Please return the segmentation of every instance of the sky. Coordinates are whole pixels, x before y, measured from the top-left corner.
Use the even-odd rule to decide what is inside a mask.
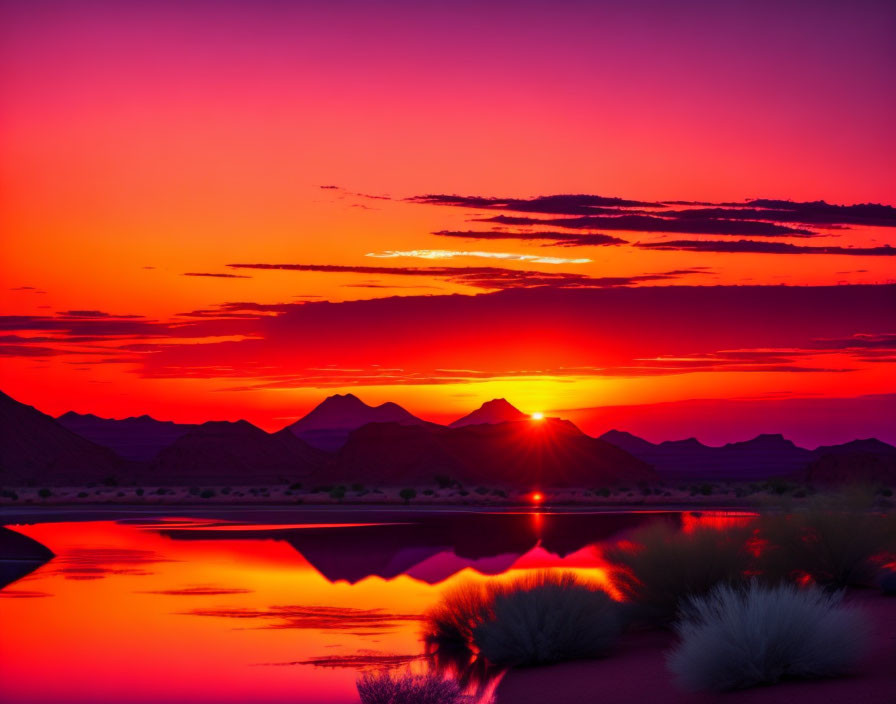
[[[889,2],[476,2],[88,1],[1,0],[0,16],[0,389],[54,416],[70,409],[114,418],[142,414],[188,422],[244,418],[272,431],[301,416],[328,394],[352,391],[371,404],[393,399],[427,420],[449,421],[492,397],[506,397],[523,410],[568,416],[594,434],[617,426],[656,440],[694,436],[715,444],[778,431],[809,446],[873,435],[896,442],[886,418],[896,414],[896,89],[896,6]]]

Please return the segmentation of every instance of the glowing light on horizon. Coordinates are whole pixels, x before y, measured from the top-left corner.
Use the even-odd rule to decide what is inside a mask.
[[[541,412],[535,412],[531,414],[531,416],[532,420],[539,421],[544,419],[544,414]]]

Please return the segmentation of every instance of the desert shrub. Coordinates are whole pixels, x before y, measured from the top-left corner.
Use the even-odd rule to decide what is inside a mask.
[[[135,492],[137,496],[143,496],[144,494],[145,493],[143,488],[137,488]]]
[[[88,493],[84,491],[80,491],[77,495],[77,498],[84,498],[88,497]]]
[[[445,475],[435,475],[434,479],[440,489],[444,489],[449,488],[455,483],[449,476]]]
[[[598,496],[605,497],[609,497],[611,494],[610,488],[605,487],[594,490],[594,494]]]
[[[507,494],[505,490],[501,489],[495,489],[491,492],[493,496],[496,496],[502,498],[507,498]]]
[[[205,489],[200,493],[200,497],[204,499],[206,499],[211,498],[215,496],[215,491],[211,489]]]
[[[334,487],[329,493],[330,498],[341,501],[345,496],[345,489],[342,487]]]
[[[194,486],[189,488],[189,494],[194,496],[198,496],[201,492],[201,488],[196,486]]]
[[[42,488],[38,491],[38,495],[42,498],[48,498],[52,495],[52,491],[48,488]]]
[[[609,651],[619,634],[622,626],[619,606],[609,595],[578,580],[573,575],[562,575],[556,578],[548,578],[520,584],[497,595],[493,605],[493,617],[474,629],[473,639],[481,654],[490,662],[504,666],[530,666],[603,656]]]
[[[11,490],[7,490],[3,489],[5,490],[0,490],[0,497],[6,498],[16,501],[18,497],[17,493]]]
[[[435,493],[435,491],[431,489],[424,489],[422,492],[423,495],[428,496],[433,496]]]
[[[882,496],[888,498],[893,496],[893,490],[888,487],[881,487],[877,493]]]
[[[351,485],[351,489],[356,492],[361,492],[365,490],[365,488],[364,484],[357,482],[356,482]]]
[[[606,653],[621,630],[620,607],[603,590],[569,573],[536,572],[509,582],[476,582],[463,584],[446,593],[439,604],[425,614],[425,642],[447,652],[476,650],[490,662],[501,665],[532,665],[601,656]]]
[[[102,479],[101,481],[104,486],[111,487],[117,486],[118,482],[116,478],[112,476],[109,476]]]
[[[303,486],[301,482],[294,482],[289,486],[289,490],[293,491],[297,491],[301,490]]]
[[[777,682],[782,679],[835,677],[851,671],[863,654],[867,640],[867,628],[861,613],[839,605],[840,596],[816,588],[802,589],[792,585],[763,586],[755,580],[743,588],[721,585],[706,596],[690,598],[677,629],[681,642],[668,657],[668,666],[685,688],[700,690],[730,690]]]
[[[469,701],[458,684],[454,681],[435,674],[420,675],[409,672],[394,674],[388,671],[372,671],[361,674],[356,684],[362,704],[458,704]]]
[[[614,566],[614,582],[625,598],[633,604],[633,615],[655,625],[667,624],[674,619],[683,600],[690,596],[704,595],[720,583],[731,584],[744,581],[751,562],[748,544],[752,534],[751,527],[741,525],[724,528],[698,527],[689,532],[680,531],[668,522],[660,521],[636,531],[629,542],[610,547],[604,555]]]
[[[485,583],[471,582],[461,584],[444,593],[440,601],[424,615],[424,639],[428,645],[450,650],[467,649],[473,644],[473,629],[491,617],[495,591],[495,587]]]
[[[798,508],[786,514],[766,514],[760,518],[759,531],[763,544],[759,556],[759,568],[771,580],[792,580],[810,577],[819,584],[837,587],[874,584],[879,568],[879,557],[896,547],[896,521],[895,517],[872,512],[869,497],[857,494],[834,497],[824,496],[811,498],[805,508]]]
[[[415,489],[409,488],[405,488],[400,490],[399,495],[405,502],[405,503],[409,503],[412,499],[416,497],[417,493]]]
[[[157,489],[155,493],[158,495],[165,495],[166,491],[166,489],[161,487]]]

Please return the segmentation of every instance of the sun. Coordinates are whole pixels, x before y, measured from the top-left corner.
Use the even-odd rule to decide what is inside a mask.
[[[531,419],[534,420],[539,421],[544,419],[544,414],[541,412],[533,412],[531,415]]]

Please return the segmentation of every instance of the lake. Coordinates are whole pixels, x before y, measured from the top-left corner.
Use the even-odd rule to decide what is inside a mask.
[[[420,617],[447,590],[467,580],[506,579],[529,569],[566,569],[601,582],[612,594],[613,586],[602,558],[602,546],[625,538],[626,532],[654,519],[674,520],[685,529],[703,523],[722,524],[740,519],[736,513],[434,510],[307,508],[199,509],[170,507],[162,510],[124,509],[13,511],[0,514],[0,523],[49,547],[57,557],[0,591],[0,700],[17,704],[75,702],[98,704],[232,702],[311,704],[358,702],[354,681],[362,669],[387,665],[421,669],[435,665],[424,656]]]

